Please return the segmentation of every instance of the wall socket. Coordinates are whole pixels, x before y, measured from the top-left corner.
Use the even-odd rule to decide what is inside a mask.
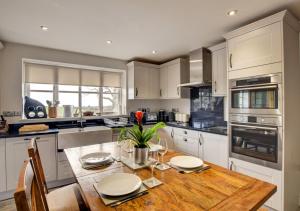
[[[2,112],[4,117],[10,117],[21,116],[22,114],[22,112],[20,111],[4,111]]]

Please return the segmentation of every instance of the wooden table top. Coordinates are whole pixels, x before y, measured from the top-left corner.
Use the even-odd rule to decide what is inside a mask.
[[[164,171],[154,170],[154,176],[164,183],[159,186],[149,190],[149,194],[144,195],[113,208],[104,205],[98,194],[92,185],[105,176],[118,172],[122,172],[135,173],[143,180],[151,177],[151,172],[149,168],[142,169],[133,171],[122,163],[116,161],[108,167],[90,170],[83,169],[79,160],[80,156],[90,152],[94,152],[101,151],[110,152],[114,155],[118,155],[121,152],[115,143],[106,143],[104,144],[87,146],[83,147],[65,149],[66,154],[71,165],[74,174],[85,196],[92,211],[115,210],[172,210],[177,211],[208,210],[229,211],[257,210],[268,199],[276,192],[276,186],[226,169],[206,162],[211,168],[202,172],[197,173],[183,174],[178,172],[172,168]],[[167,161],[172,157],[183,154],[174,151],[170,151],[165,155],[164,160]],[[122,153],[128,155],[129,153],[123,151]]]

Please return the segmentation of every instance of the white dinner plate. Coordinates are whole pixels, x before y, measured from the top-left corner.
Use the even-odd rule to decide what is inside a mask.
[[[200,159],[196,157],[190,156],[178,156],[171,158],[170,163],[170,164],[181,168],[191,169],[195,168],[200,167],[203,165],[203,161]]]
[[[103,194],[109,196],[119,196],[126,195],[138,190],[141,187],[142,183],[141,179],[137,176],[133,174],[127,173],[114,173],[116,174],[109,175],[100,180],[99,182],[94,185],[98,193]]]
[[[105,164],[110,161],[111,161],[111,154],[106,152],[96,152],[94,153],[86,154],[80,158],[83,163],[90,165],[94,165]]]

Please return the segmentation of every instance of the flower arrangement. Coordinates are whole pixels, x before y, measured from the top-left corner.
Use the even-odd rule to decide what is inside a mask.
[[[138,148],[149,148],[149,146],[148,142],[156,135],[157,135],[157,130],[161,128],[165,127],[165,123],[161,122],[160,122],[156,124],[150,128],[144,129],[142,123],[143,116],[143,112],[142,111],[138,111],[134,114],[138,124],[133,126],[132,128],[123,128],[120,133],[120,135],[118,139],[118,141],[131,140],[137,149]]]

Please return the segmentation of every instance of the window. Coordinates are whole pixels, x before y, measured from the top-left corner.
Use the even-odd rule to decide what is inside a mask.
[[[118,72],[113,72],[93,70],[84,70],[72,68],[33,64],[25,63],[25,79],[24,83],[25,87],[25,95],[39,101],[47,107],[46,100],[54,102],[59,100],[58,113],[58,117],[64,117],[64,105],[71,105],[73,109],[73,114],[76,113],[90,111],[94,112],[94,115],[115,115],[122,114],[122,96],[121,81],[122,73]]]

